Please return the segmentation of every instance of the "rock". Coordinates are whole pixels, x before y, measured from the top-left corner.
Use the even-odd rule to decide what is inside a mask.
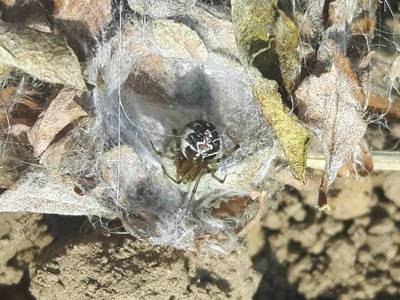
[[[389,202],[387,203],[383,203],[381,204],[385,209],[387,211],[388,215],[392,217],[392,215],[394,215],[397,211],[397,207],[393,204],[395,203]],[[377,203],[379,200],[380,199],[377,199]]]
[[[396,265],[392,265],[389,269],[390,274],[392,279],[397,283],[400,283],[400,267],[397,263]]]
[[[367,234],[364,228],[359,226],[355,226],[354,229],[355,230],[350,231],[349,229],[348,234],[350,235],[350,239],[352,240],[356,247],[360,247],[360,246],[364,245],[365,242],[367,237]]]
[[[354,181],[356,180],[344,180],[335,187],[341,190],[334,198],[332,197],[330,201],[331,212],[330,213],[334,218],[340,220],[344,220],[353,219],[364,215],[368,213],[373,205],[372,194],[372,183],[370,178],[365,178],[365,179]]]
[[[390,261],[395,258],[398,252],[398,246],[396,245],[392,245],[386,252],[385,254],[388,261]]]
[[[358,258],[356,259],[362,264],[367,265],[373,261],[373,257],[371,256],[370,252],[364,249],[362,250],[360,250],[357,255]]]
[[[339,222],[334,220],[333,218],[328,217],[326,222],[323,223],[323,228],[324,232],[330,236],[333,236],[342,231],[344,227],[343,223],[339,221]]]
[[[68,22],[71,27],[83,24],[91,34],[96,35],[106,26],[111,19],[111,11],[112,5],[110,0],[102,0],[101,2],[94,0],[87,0],[83,1],[75,0],[53,0],[54,5],[53,10],[54,17],[58,19],[63,22]]]
[[[326,248],[327,242],[330,238],[330,236],[323,234],[321,234],[318,238],[316,242],[310,247],[308,251],[313,254],[321,254],[324,249]]]
[[[383,255],[377,255],[379,256],[375,257],[373,263],[375,267],[379,270],[384,271],[388,271],[389,267],[389,263],[385,256]]]
[[[300,277],[298,289],[302,293],[308,298],[312,298],[325,292],[329,287],[333,287],[342,283],[351,281],[352,285],[356,285],[364,279],[362,277],[358,278],[355,277],[356,272],[354,268],[354,264],[356,257],[356,250],[348,240],[337,240],[327,245],[327,253],[330,259],[330,263],[326,269],[322,266],[320,271],[316,270],[311,273],[305,273]]]
[[[197,34],[197,33],[185,25],[171,20],[156,20],[153,25],[153,34],[156,43],[159,47],[163,56],[168,57],[199,60],[206,61],[208,56],[207,50],[202,41]]]
[[[343,265],[352,266],[354,263],[356,259],[356,249],[352,244],[350,241],[341,239],[335,241],[327,247],[327,253],[331,259],[331,266],[335,265],[337,263],[339,268],[340,266],[339,265]],[[346,274],[342,274],[342,276],[349,276]]]
[[[284,208],[285,213],[288,217],[292,217],[294,220],[298,222],[303,221],[306,215],[306,212],[304,208],[303,207],[302,203],[298,202],[289,205]]]
[[[289,266],[288,273],[288,279],[290,283],[295,283],[304,273],[308,271],[312,268],[313,264],[309,256],[304,256],[297,262]]]
[[[391,173],[386,173],[385,179],[382,186],[386,197],[387,197],[393,201],[395,205],[399,208],[400,206],[400,186],[398,183],[400,179],[400,174],[397,172],[393,172]]]
[[[318,239],[318,235],[321,229],[319,225],[317,224],[310,225],[310,226],[300,230],[294,230],[294,228],[290,228],[288,233],[287,233],[290,238],[301,243],[305,248],[309,248],[315,244],[315,243]]]
[[[367,227],[370,224],[371,220],[370,216],[368,215],[354,219],[354,225],[357,226]]]
[[[393,242],[389,236],[380,236],[369,235],[366,239],[366,243],[369,247],[372,255],[374,256],[378,254],[385,254],[391,247],[393,243]]]
[[[288,256],[288,250],[285,244],[283,247],[277,249],[275,254],[276,256],[277,261],[282,264],[283,263],[287,260]]]
[[[278,230],[282,228],[282,224],[283,224],[279,215],[274,211],[270,210],[263,219],[263,226],[264,226],[269,229],[274,230]]]
[[[42,114],[28,133],[28,137],[29,141],[33,147],[35,156],[40,156],[48,147],[55,138],[57,134],[64,129],[67,125],[76,120],[87,115],[85,111],[75,102],[75,97],[79,97],[79,93],[77,91],[65,88],[59,92],[59,93],[46,110]]]
[[[5,285],[17,284],[23,276],[23,270],[8,265],[9,261],[13,259],[16,261],[13,265],[25,266],[31,262],[41,251],[41,250],[52,242],[53,238],[47,231],[47,226],[42,223],[41,224],[42,216],[37,214],[5,213],[1,213],[0,224],[0,284]]]
[[[392,219],[388,218],[383,219],[378,222],[380,223],[374,224],[369,228],[368,232],[372,234],[383,235],[391,232],[395,229],[395,225]]]

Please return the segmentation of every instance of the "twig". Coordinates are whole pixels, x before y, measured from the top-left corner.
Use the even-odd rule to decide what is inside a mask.
[[[374,164],[374,171],[400,171],[400,152],[396,151],[373,151],[371,152]],[[313,153],[308,155],[306,164],[308,168],[323,170],[325,166],[325,157],[321,154],[317,154]]]

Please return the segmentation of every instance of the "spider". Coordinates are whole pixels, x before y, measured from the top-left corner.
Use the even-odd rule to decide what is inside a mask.
[[[159,156],[174,160],[175,162],[177,178],[175,178],[168,173],[163,165],[161,165],[165,175],[177,184],[188,183],[195,180],[195,184],[191,193],[190,201],[193,200],[201,178],[204,175],[209,174],[220,183],[224,183],[226,179],[227,175],[222,179],[215,174],[218,168],[217,164],[228,157],[240,147],[238,143],[224,154],[223,151],[221,138],[215,126],[208,122],[201,120],[197,120],[187,124],[184,128],[181,135],[178,135],[178,131],[174,128],[172,131],[175,138],[176,149],[174,155],[167,155],[156,149],[152,141],[150,141],[152,148]],[[234,140],[228,133],[229,139]]]

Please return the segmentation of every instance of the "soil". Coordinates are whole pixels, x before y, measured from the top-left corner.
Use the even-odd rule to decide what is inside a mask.
[[[153,246],[123,234],[110,234],[97,230],[85,217],[65,217],[50,215],[2,213],[0,227],[1,238],[0,299],[214,299],[397,299],[400,295],[400,261],[398,257],[400,217],[399,194],[395,190],[400,174],[390,173],[386,175],[376,174],[364,180],[340,179],[331,193],[331,203],[348,203],[347,207],[341,204],[341,213],[332,210],[327,213],[317,211],[313,206],[315,193],[300,191],[287,186],[269,206],[262,220],[248,233],[246,246],[228,255],[216,256],[202,254],[195,250],[189,251],[174,250],[168,247]]]

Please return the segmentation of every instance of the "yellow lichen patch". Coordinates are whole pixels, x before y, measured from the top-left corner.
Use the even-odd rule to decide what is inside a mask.
[[[301,70],[301,63],[297,49],[299,44],[299,30],[294,22],[281,10],[277,6],[277,1],[265,0],[243,1],[232,1],[232,20],[235,27],[235,36],[237,44],[242,51],[242,58],[260,70],[264,77],[271,79],[277,80],[279,84],[284,86],[287,91],[291,91]],[[279,69],[275,69],[278,64]]]
[[[297,51],[297,47],[299,43],[299,31],[295,23],[282,11],[278,9],[277,0],[232,0],[232,19],[235,29],[236,42],[242,53],[242,64],[249,69],[253,80],[252,87],[253,95],[259,103],[264,117],[274,130],[287,159],[294,177],[299,180],[305,182],[305,159],[307,143],[309,138],[308,132],[299,123],[295,116],[290,115],[288,110],[284,105],[277,85],[290,92],[300,71],[300,61]],[[258,69],[253,71],[253,66]]]
[[[290,167],[292,173],[295,178],[304,182],[305,180],[305,172],[306,150],[309,138],[309,135],[306,129],[301,126],[295,116],[289,114],[288,109],[283,105],[281,97],[278,91],[278,87],[276,82],[262,78],[259,76],[254,76],[252,86],[253,95],[260,105],[261,110],[267,122],[271,125],[282,148]]]
[[[269,30],[269,25],[274,23],[277,17],[276,11],[277,7],[277,0],[232,0],[232,20],[235,27],[235,34],[237,45],[241,48],[248,52],[254,43],[261,42],[269,43],[271,36]]]
[[[276,23],[274,44],[276,53],[277,53],[283,81],[285,88],[289,91],[291,91],[294,85],[295,80],[300,73],[301,69],[300,59],[297,50],[299,43],[299,31],[296,25],[283,11],[279,10],[279,14],[280,16]]]

